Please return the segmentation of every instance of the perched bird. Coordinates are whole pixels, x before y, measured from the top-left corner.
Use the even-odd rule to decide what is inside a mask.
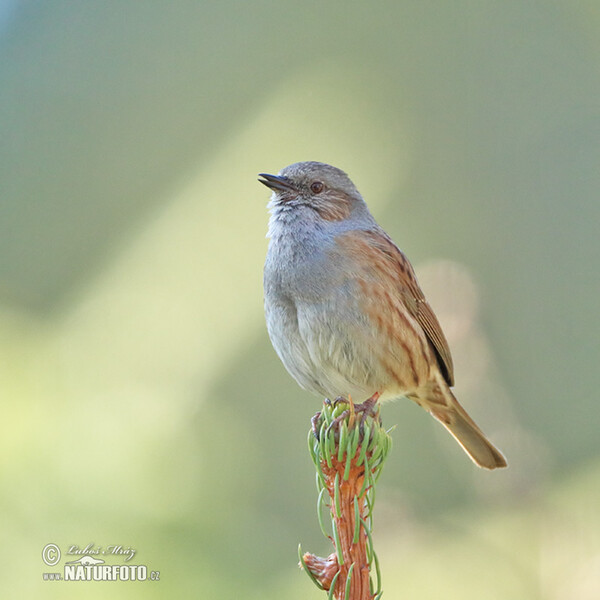
[[[449,388],[454,385],[453,364],[448,344],[437,319],[420,288],[410,262],[373,218],[361,195],[349,177],[338,168],[320,162],[299,162],[286,167],[277,175],[261,173],[258,180],[273,191],[270,203],[269,246],[264,269],[265,314],[270,339],[285,367],[303,389],[331,399],[342,397],[373,402],[404,396],[413,400],[443,424],[477,465],[489,469],[507,466],[505,458],[489,441],[460,404]]]

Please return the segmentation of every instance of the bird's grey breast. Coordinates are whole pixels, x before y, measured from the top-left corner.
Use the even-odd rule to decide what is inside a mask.
[[[335,243],[333,233],[325,230],[313,221],[292,216],[273,214],[269,230],[270,242],[265,263],[264,280],[266,300],[270,295],[289,299],[293,301],[312,300],[318,301],[325,294],[332,283],[330,276],[330,265],[328,255]]]
[[[322,308],[339,285],[331,268],[330,253],[335,244],[334,234],[305,219],[295,219],[291,223],[277,220],[273,215],[269,232],[270,240],[264,272],[265,311],[268,331],[273,345],[287,369],[302,387],[319,394],[326,394],[319,380],[319,368],[316,362],[314,339],[322,325],[317,315],[324,314]]]

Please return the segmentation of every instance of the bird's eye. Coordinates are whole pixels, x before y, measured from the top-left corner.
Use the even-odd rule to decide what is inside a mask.
[[[323,183],[319,181],[315,181],[311,184],[310,188],[312,192],[312,193],[317,194],[321,193],[324,187]]]

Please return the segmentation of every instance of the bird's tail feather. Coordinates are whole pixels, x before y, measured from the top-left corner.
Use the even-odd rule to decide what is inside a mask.
[[[460,404],[447,386],[443,386],[446,406],[428,404],[426,407],[433,416],[441,422],[475,463],[482,468],[491,469],[507,467],[507,461],[503,455],[487,438]]]

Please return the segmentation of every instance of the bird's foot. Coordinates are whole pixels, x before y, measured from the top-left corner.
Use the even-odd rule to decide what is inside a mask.
[[[377,401],[380,396],[380,392],[376,392],[375,394],[363,402],[355,405],[351,397],[346,398],[339,396],[332,403],[334,407],[341,402],[348,403],[349,409],[343,411],[337,418],[332,421],[327,430],[328,431],[333,428],[339,428],[341,422],[348,418],[350,428],[354,426],[356,416],[360,414],[360,422],[361,428],[367,417],[377,418],[381,422],[379,415],[379,409],[377,405]],[[325,401],[331,403],[331,401],[327,400]],[[313,424],[313,432],[314,430],[314,422]]]
[[[348,400],[342,396],[339,396],[334,399],[336,400],[330,401],[329,399],[325,399],[327,403],[335,408],[340,402],[347,403],[352,403],[351,397],[350,396]]]
[[[363,424],[367,417],[377,418],[380,424],[381,423],[381,419],[379,415],[379,408],[377,402],[381,394],[377,391],[375,394],[366,400],[362,403],[354,405],[354,411],[358,414],[362,413],[361,416],[361,425]]]
[[[311,428],[314,436],[318,441],[319,437],[319,426],[318,424],[321,417],[321,411],[318,411],[311,419]],[[327,399],[326,402],[330,402]]]

